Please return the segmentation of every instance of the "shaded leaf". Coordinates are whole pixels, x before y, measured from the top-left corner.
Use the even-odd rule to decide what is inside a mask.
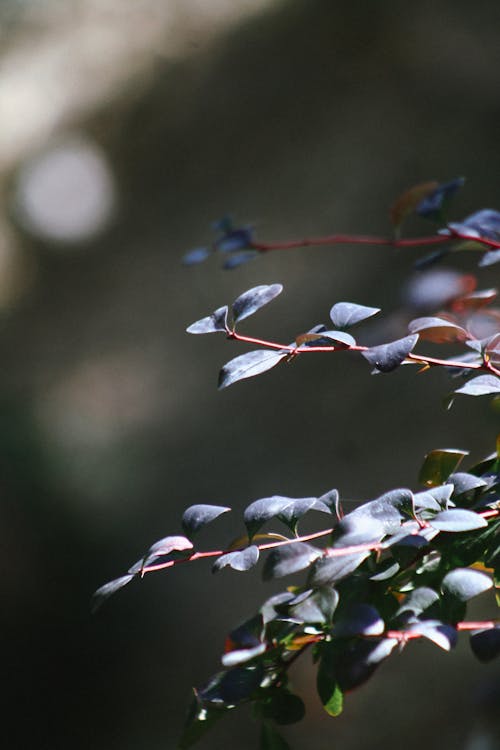
[[[253,502],[245,509],[243,518],[250,538],[256,533],[267,520],[277,516],[289,505],[293,502],[291,498],[280,496],[273,496],[259,499]]]
[[[260,705],[260,712],[263,718],[272,720],[281,725],[285,725],[298,722],[304,717],[305,711],[305,707],[303,702],[300,697],[284,689],[275,688],[270,690]]]
[[[217,239],[214,244],[219,252],[224,253],[232,253],[239,250],[243,250],[249,247],[252,243],[252,239],[253,231],[252,227],[243,227],[239,228],[232,228],[225,232],[223,236]]]
[[[184,531],[187,536],[192,537],[203,527],[221,515],[232,509],[228,507],[203,504],[197,504],[189,507],[185,510],[182,519],[182,526]]]
[[[178,746],[180,750],[185,750],[190,747],[196,742],[221,718],[225,716],[226,712],[223,707],[205,706],[200,700],[196,691],[195,691],[191,702],[183,731]]]
[[[228,305],[219,308],[210,315],[195,322],[186,329],[188,333],[195,334],[204,334],[216,332],[226,332],[227,328]]]
[[[333,305],[330,311],[330,317],[334,325],[340,329],[351,326],[364,320],[380,312],[379,308],[370,307],[349,302],[340,302]]]
[[[448,478],[456,469],[468,452],[455,449],[436,449],[426,454],[424,461],[419,474],[419,483],[432,487],[444,484]]]
[[[474,493],[474,491],[487,486],[487,482],[483,479],[467,472],[458,472],[450,475],[447,481],[453,485],[453,496],[459,496],[468,493]]]
[[[468,568],[458,568],[448,573],[443,579],[442,584],[442,589],[443,593],[459,600],[465,602],[489,589],[493,587],[493,582],[491,578],[482,572]]]
[[[423,317],[412,320],[408,325],[408,329],[412,334],[419,333],[421,339],[435,343],[462,342],[469,338],[468,332],[463,328],[455,323],[444,318],[434,317]]]
[[[285,351],[273,351],[262,349],[248,352],[233,359],[224,365],[219,375],[218,388],[222,389],[240,380],[252,377],[262,373],[272,368],[289,354]]]
[[[308,567],[316,559],[321,556],[322,552],[314,546],[298,542],[272,550],[266,560],[263,570],[263,579],[268,580],[285,576],[302,570]]]
[[[439,595],[434,589],[427,587],[418,587],[405,596],[404,600],[396,612],[397,618],[406,612],[418,617],[431,610],[435,613],[436,608],[439,608]]]
[[[228,566],[237,571],[243,572],[249,570],[257,564],[260,554],[259,549],[256,545],[252,545],[240,551],[229,552],[220,556],[214,563],[212,569],[214,573],[227,566]]]
[[[470,642],[471,648],[475,656],[482,662],[487,662],[492,660],[500,655],[500,627],[498,627],[474,631],[470,638]]]
[[[211,704],[233,706],[249,698],[259,686],[263,676],[263,669],[262,664],[258,663],[242,667],[238,666],[217,674],[211,679],[207,686],[197,692],[202,702]]]
[[[330,508],[321,501],[313,497],[301,498],[294,499],[290,498],[290,503],[276,516],[295,534],[297,530],[297,524],[301,517],[311,510],[315,510],[331,514]]]
[[[390,372],[397,368],[406,358],[415,346],[418,340],[418,335],[416,334],[392,342],[367,349],[361,353],[370,364],[378,370],[385,373]]]
[[[333,636],[343,638],[361,635],[366,636],[372,636],[381,635],[385,629],[385,624],[376,608],[371,605],[364,603],[355,603],[346,610],[343,611],[341,616],[335,623],[333,629]]]
[[[339,600],[339,594],[333,587],[328,586],[313,590],[309,589],[300,596],[292,600],[289,605],[289,614],[295,619],[307,624],[316,623],[330,623]]]
[[[347,348],[356,345],[356,340],[351,335],[343,331],[327,330],[320,333],[308,333],[299,335],[296,339],[297,346],[325,346],[340,345]]]
[[[500,393],[500,378],[494,375],[484,374],[471,379],[459,388],[454,392],[468,395],[477,396]]]
[[[261,285],[250,289],[241,294],[234,302],[232,308],[234,323],[238,322],[250,316],[267,304],[280,294],[283,290],[282,284],[273,284],[271,285]]]
[[[416,207],[416,213],[421,217],[435,221],[440,221],[444,219],[444,213],[450,201],[457,191],[464,185],[465,181],[464,177],[460,177],[439,185],[427,195],[424,198]]]
[[[483,517],[472,511],[463,509],[456,508],[440,512],[432,519],[429,522],[432,527],[446,532],[461,532],[486,527],[487,523]]]

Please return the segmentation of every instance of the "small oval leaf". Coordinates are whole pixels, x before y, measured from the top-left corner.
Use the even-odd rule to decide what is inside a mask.
[[[190,537],[194,535],[207,524],[214,520],[221,515],[232,510],[228,507],[203,504],[197,504],[189,507],[185,510],[182,519],[182,526],[185,534]]]
[[[443,579],[442,584],[442,589],[443,593],[464,602],[492,588],[493,582],[491,578],[482,572],[468,568],[458,568],[448,573]]]
[[[380,309],[349,302],[340,302],[333,305],[330,311],[330,317],[334,325],[340,329],[354,325],[380,312]]]
[[[487,521],[481,516],[469,510],[455,508],[455,509],[446,510],[439,513],[432,519],[429,522],[432,527],[440,531],[451,532],[459,532],[472,530],[485,527],[487,526]]]
[[[418,340],[418,333],[392,342],[367,349],[361,353],[369,363],[379,371],[385,373],[395,370],[406,358],[415,346]]]
[[[193,334],[204,334],[216,332],[223,332],[227,331],[227,325],[228,305],[219,308],[210,315],[195,322],[186,329],[187,332]]]
[[[218,388],[223,389],[240,380],[252,377],[262,373],[276,366],[282,359],[288,355],[288,352],[261,349],[248,352],[233,359],[226,363],[220,371],[218,383]]]
[[[238,322],[248,317],[270,302],[283,291],[283,284],[273,284],[271,285],[261,285],[250,289],[240,295],[234,302],[232,308],[234,323]]]

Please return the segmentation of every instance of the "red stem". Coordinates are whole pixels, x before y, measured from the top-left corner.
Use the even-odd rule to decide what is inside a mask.
[[[299,347],[243,335],[234,331],[228,331],[227,338],[264,347],[275,350],[283,351],[293,356],[306,353],[350,351],[362,352],[367,351],[369,347],[360,345],[320,346],[305,346]],[[425,365],[449,367],[453,368],[475,370],[486,370],[500,376],[500,371],[489,362],[479,363],[466,363],[458,361],[448,360],[410,353],[404,362],[413,362]]]
[[[293,249],[294,248],[342,244],[359,245],[373,245],[399,247],[411,247],[439,245],[458,239],[477,242],[493,249],[500,248],[500,242],[487,238],[481,237],[473,238],[461,233],[450,230],[450,235],[435,235],[423,237],[402,239],[375,236],[340,234],[335,234],[318,237],[312,237],[286,241],[272,242],[252,242],[249,247],[262,252]]]

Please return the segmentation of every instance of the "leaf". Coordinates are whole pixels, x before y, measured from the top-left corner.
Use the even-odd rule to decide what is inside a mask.
[[[459,532],[482,528],[487,526],[487,521],[481,516],[473,511],[456,508],[440,512],[434,518],[429,521],[430,525],[440,531],[451,532]]]
[[[455,390],[455,393],[459,393],[468,395],[477,396],[500,393],[500,377],[493,375],[480,375],[470,380],[461,387]]]
[[[232,308],[234,323],[238,322],[250,316],[267,304],[280,294],[283,290],[282,284],[273,284],[271,285],[261,285],[248,290],[240,295],[234,302]]]
[[[230,254],[225,260],[223,264],[223,270],[232,270],[251,261],[259,255],[259,252],[256,250],[245,250]]]
[[[191,538],[203,527],[214,520],[221,515],[232,510],[228,507],[211,505],[207,504],[197,504],[189,507],[185,510],[182,519],[182,525],[184,533]]]
[[[259,499],[253,502],[245,509],[243,517],[248,533],[250,540],[266,521],[276,516],[283,511],[286,507],[292,503],[292,499],[287,497],[277,496],[266,497]]]
[[[290,498],[290,503],[278,514],[278,518],[295,534],[297,533],[297,525],[301,517],[311,510],[316,510],[331,514],[330,508],[319,500],[313,497],[301,498],[294,499]]]
[[[256,646],[250,648],[240,649],[236,649],[224,654],[221,660],[224,667],[228,668],[245,663],[262,654],[266,651],[266,643],[261,643]]]
[[[456,645],[458,639],[455,628],[438,620],[427,620],[409,625],[407,629],[409,633],[417,633],[431,641],[444,650],[449,651]]]
[[[227,332],[227,325],[228,305],[216,309],[211,315],[201,319],[192,324],[186,329],[188,333],[195,334],[203,334],[217,332]]]
[[[436,449],[426,454],[424,461],[419,474],[419,482],[430,487],[434,487],[444,484],[448,478],[456,469],[468,452],[455,449]]]
[[[371,605],[359,602],[352,605],[342,612],[341,616],[335,623],[333,629],[333,636],[343,638],[357,636],[372,636],[381,635],[385,629],[385,624],[376,608]]]
[[[479,262],[479,267],[487,267],[496,263],[500,262],[500,249],[497,249],[485,252]]]
[[[167,536],[154,543],[149,549],[144,558],[143,564],[143,568],[149,566],[155,559],[169,555],[175,552],[182,552],[192,550],[193,546],[192,542],[184,536]]]
[[[416,208],[416,213],[420,216],[427,219],[435,221],[440,221],[444,219],[444,213],[450,201],[457,191],[466,183],[464,177],[460,177],[448,182],[440,184],[419,203]]]
[[[408,329],[412,334],[419,333],[421,339],[437,343],[462,342],[469,338],[468,332],[460,326],[446,319],[437,317],[422,317],[413,320],[408,324]]]
[[[252,245],[252,236],[253,232],[252,227],[231,228],[233,227],[227,229],[223,235],[215,241],[215,245],[218,251],[222,253],[232,253],[239,250],[243,250]]]
[[[343,331],[330,330],[326,330],[320,333],[308,333],[299,335],[296,339],[297,346],[332,346],[332,342],[343,347],[348,348],[356,344],[356,340],[349,334]]]
[[[339,594],[331,585],[314,590],[308,589],[289,603],[287,608],[290,616],[295,620],[300,622],[309,624],[318,623],[330,623],[339,600]]]
[[[230,552],[222,555],[215,561],[212,568],[212,572],[217,572],[223,568],[228,566],[237,571],[243,572],[249,570],[257,564],[260,554],[259,549],[256,545],[252,545],[242,550]]]
[[[333,305],[330,311],[330,317],[336,328],[343,328],[351,326],[360,322],[380,312],[379,308],[370,307],[349,302],[340,302]]]
[[[322,495],[318,500],[329,508],[332,514],[334,514],[339,521],[341,517],[340,506],[340,497],[339,493],[337,489],[332,489]]]
[[[278,578],[295,573],[309,567],[314,560],[321,556],[322,552],[314,546],[298,542],[289,545],[274,549],[270,553],[267,558],[263,570],[263,580],[270,580],[274,578]]]
[[[440,184],[434,180],[418,184],[410,188],[400,195],[393,204],[390,210],[391,221],[394,227],[399,228],[405,218],[413,212],[419,203],[436,189]]]
[[[207,247],[199,247],[188,252],[183,255],[182,260],[183,265],[195,265],[200,263],[207,259],[212,253],[211,249]]]
[[[271,719],[280,725],[286,725],[300,721],[304,717],[305,711],[305,707],[303,702],[300,697],[284,689],[275,688],[268,691],[265,699],[260,705],[260,713],[266,719]]]
[[[332,557],[321,557],[312,565],[307,581],[307,585],[315,588],[332,584],[337,582],[345,578],[357,569],[365,559],[369,556],[370,552],[365,552],[344,554],[340,556]]]
[[[184,728],[179,743],[179,750],[186,750],[196,742],[221,718],[225,715],[226,711],[222,706],[204,706],[198,696],[197,692],[193,690],[194,694],[188,712]]]
[[[260,750],[291,750],[289,745],[270,723],[266,722],[263,722],[261,727],[260,740]]]
[[[427,587],[418,587],[406,595],[402,603],[396,613],[396,617],[399,617],[403,614],[410,613],[414,616],[419,617],[424,613],[428,613],[428,610],[434,610],[439,609],[439,595],[434,589]]]
[[[395,370],[406,358],[415,346],[418,340],[418,335],[416,334],[392,342],[367,349],[361,353],[370,364],[378,370],[385,373]]]
[[[384,494],[376,499],[363,504],[345,516],[345,520],[351,519],[356,522],[356,519],[365,518],[373,519],[381,524],[384,533],[391,534],[396,532],[400,529],[402,521],[404,517],[404,513],[412,515],[413,505],[413,493],[407,489],[403,488],[394,490]]]
[[[217,674],[211,679],[207,686],[197,692],[202,702],[211,704],[233,706],[249,698],[259,686],[263,676],[263,667],[261,663],[256,663],[244,667],[238,666]]]
[[[483,479],[467,472],[458,472],[450,475],[447,481],[453,485],[453,496],[456,497],[469,493],[475,493],[475,491],[487,486],[487,482]]]
[[[258,375],[272,368],[280,362],[284,357],[288,356],[288,352],[284,351],[273,351],[262,349],[248,352],[233,359],[226,363],[220,372],[218,384],[220,390],[240,380]]]
[[[135,576],[135,574],[127,574],[129,575],[122,576],[105,584],[96,590],[92,598],[92,611],[94,614],[110,596],[130,582]]]
[[[500,212],[492,209],[483,209],[472,214],[459,223],[448,223],[448,233],[457,233],[471,239],[482,237],[496,241],[500,240]]]
[[[489,589],[493,587],[493,582],[491,578],[482,572],[468,568],[458,568],[448,573],[443,579],[442,584],[442,589],[443,593],[461,601],[465,602]]]
[[[470,642],[471,648],[475,656],[482,662],[487,662],[492,660],[500,655],[500,627],[498,627],[474,631],[470,638]]]
[[[333,682],[323,675],[322,671],[318,671],[318,691],[322,701],[323,707],[328,714],[333,717],[337,717],[342,713],[344,697],[342,691],[337,683]]]

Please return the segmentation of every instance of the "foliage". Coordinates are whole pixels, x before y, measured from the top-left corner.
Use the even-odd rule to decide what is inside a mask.
[[[213,558],[213,573],[227,567],[241,573],[255,567],[264,553],[263,580],[287,578],[300,573],[302,579],[266,600],[255,614],[228,634],[221,670],[195,692],[179,747],[189,747],[229,710],[251,701],[255,717],[262,722],[261,748],[285,750],[288,746],[275,727],[302,720],[305,704],[291,689],[289,667],[308,650],[317,666],[317,693],[328,715],[340,715],[346,694],[368,680],[383,661],[415,639],[425,638],[446,651],[453,650],[460,632],[469,630],[472,653],[486,663],[500,654],[500,626],[498,620],[475,622],[465,620],[468,601],[500,584],[500,438],[495,451],[482,462],[462,470],[466,451],[451,449],[432,450],[426,456],[418,478],[424,489],[395,488],[345,514],[339,494],[335,488],[320,497],[289,498],[278,495],[253,500],[243,512],[243,530],[236,540],[219,550],[199,550],[194,539],[203,528],[232,509],[223,506],[193,505],[185,511],[181,521],[183,535],[168,536],[156,542],[124,575],[102,586],[94,596],[95,607],[124,585],[149,573],[200,559]],[[472,277],[463,277],[451,290],[447,282],[437,292],[442,311],[411,320],[405,337],[370,347],[358,343],[354,329],[381,310],[348,301],[338,301],[330,308],[328,325],[316,325],[286,344],[240,334],[239,324],[278,297],[284,288],[279,284],[255,286],[186,329],[193,334],[223,333],[226,338],[259,347],[228,360],[219,373],[219,389],[253,377],[304,354],[356,352],[365,359],[375,373],[389,373],[403,366],[416,366],[420,372],[441,366],[461,380],[444,401],[450,408],[456,395],[477,396],[500,396],[500,310],[492,306],[497,290],[477,291]],[[459,250],[479,250],[483,267],[500,261],[500,212],[482,209],[460,222],[446,223],[445,212],[451,199],[464,182],[462,177],[441,185],[434,181],[411,188],[395,201],[390,212],[396,235],[392,239],[340,235],[270,244],[256,243],[251,227],[235,227],[228,217],[216,224],[218,235],[212,246],[191,251],[184,259],[188,264],[202,261],[214,252],[225,254],[225,268],[233,268],[266,252],[302,246],[344,243],[439,247],[418,263],[423,267]],[[428,237],[401,239],[401,226],[410,213],[445,225]],[[419,351],[427,343],[462,346],[462,354],[440,359]],[[298,530],[302,517],[312,512],[320,514],[328,527],[302,536]]]

